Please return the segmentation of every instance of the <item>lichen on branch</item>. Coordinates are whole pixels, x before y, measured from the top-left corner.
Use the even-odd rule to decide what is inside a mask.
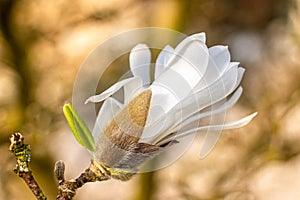
[[[11,143],[9,149],[13,154],[16,158],[16,166],[14,170],[14,171],[17,175],[23,179],[29,188],[31,190],[38,200],[46,200],[47,198],[39,186],[32,174],[32,172],[29,165],[31,157],[30,145],[24,143],[24,138],[21,133],[14,133],[10,139]]]

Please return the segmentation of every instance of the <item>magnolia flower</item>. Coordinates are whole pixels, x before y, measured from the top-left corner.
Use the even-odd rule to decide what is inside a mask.
[[[233,122],[216,124],[199,125],[203,118],[218,115],[234,105],[242,94],[240,83],[245,70],[236,62],[230,62],[230,54],[227,46],[215,46],[208,48],[205,43],[205,33],[199,33],[186,38],[174,48],[166,46],[158,56],[155,65],[154,81],[151,81],[150,69],[151,55],[149,48],[144,44],[139,44],[133,48],[130,54],[130,67],[133,77],[118,82],[100,94],[88,98],[86,102],[104,102],[98,114],[92,133],[91,145],[90,149],[94,162],[110,169],[111,176],[116,179],[127,180],[138,171],[139,166],[147,160],[160,153],[169,146],[177,145],[180,139],[190,134],[209,130],[218,131],[239,128],[249,123],[256,114],[255,113]],[[123,88],[124,97],[122,102],[113,95]]]

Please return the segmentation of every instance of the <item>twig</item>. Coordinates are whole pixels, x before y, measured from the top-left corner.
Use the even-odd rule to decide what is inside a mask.
[[[69,180],[64,180],[64,168],[65,170],[64,164],[62,161],[58,161],[55,166],[55,175],[59,182],[58,193],[57,200],[70,200],[75,196],[76,192],[77,189],[81,187],[86,183],[90,182],[101,181],[109,180],[111,177],[110,173],[105,166],[99,163],[92,161],[90,167],[83,172],[78,178]]]
[[[29,188],[31,190],[38,200],[46,200],[47,198],[32,175],[32,172],[29,166],[29,164],[31,157],[30,146],[26,144],[24,144],[24,137],[19,133],[15,133],[15,135],[14,133],[10,139],[11,143],[11,144],[9,148],[16,158],[16,167],[14,171],[19,177],[23,178],[23,179]]]
[[[107,167],[100,163],[92,161],[90,167],[83,172],[78,178],[69,180],[65,180],[64,177],[65,166],[62,161],[58,161],[55,165],[54,173],[59,182],[57,200],[71,200],[75,195],[78,188],[82,187],[85,183],[99,181],[104,181],[110,179],[112,176],[110,172]],[[24,137],[19,133],[14,133],[10,139],[11,143],[9,148],[16,158],[16,167],[14,171],[18,176],[22,178],[38,200],[46,200],[47,198],[39,186],[32,174],[29,164],[31,157],[30,147],[28,144],[24,144]]]

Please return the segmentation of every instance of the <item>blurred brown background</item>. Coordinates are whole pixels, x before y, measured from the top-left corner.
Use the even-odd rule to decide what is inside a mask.
[[[298,199],[300,195],[300,66],[300,0],[193,0],[189,1],[169,0],[121,0],[102,1],[96,0],[53,1],[43,0],[0,0],[0,154],[0,199],[35,199],[27,187],[12,171],[15,162],[8,150],[10,134],[20,130],[32,148],[32,167],[40,184],[50,199],[55,199],[57,185],[52,172],[55,161],[62,158],[66,163],[66,178],[74,178],[89,165],[89,155],[74,139],[62,115],[62,104],[71,101],[73,85],[78,69],[91,50],[104,40],[115,34],[139,27],[153,26],[173,29],[189,35],[198,32],[206,31],[208,46],[218,44],[229,45],[233,61],[239,61],[247,70],[243,81],[244,93],[238,104],[230,111],[229,119],[235,119],[255,111],[260,113],[249,125],[241,129],[224,132],[221,138],[211,154],[204,160],[198,160],[199,140],[174,164],[160,171],[137,176],[128,182],[111,181],[87,184],[79,190],[75,199],[103,200],[108,199],[176,199],[205,200],[214,199]],[[114,77],[118,72],[112,71],[110,76]]]

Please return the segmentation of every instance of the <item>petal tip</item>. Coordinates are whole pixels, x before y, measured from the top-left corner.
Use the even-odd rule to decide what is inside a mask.
[[[244,126],[248,124],[248,122],[249,124],[251,120],[252,122],[252,119],[259,113],[257,112],[253,113],[252,114],[247,116],[248,117],[242,118],[246,121],[243,122],[246,122],[242,125]]]
[[[149,49],[148,45],[141,43],[142,44],[138,44],[131,50],[138,50],[145,49]]]
[[[250,115],[253,119],[257,114],[258,116],[258,112],[256,112]]]
[[[87,103],[93,102],[92,97],[90,97],[87,99],[86,100],[84,103],[85,104],[89,104]]]
[[[206,43],[206,36],[205,32],[200,32],[202,33],[197,33],[190,36],[190,37],[192,40],[196,40],[200,41],[204,43]]]

